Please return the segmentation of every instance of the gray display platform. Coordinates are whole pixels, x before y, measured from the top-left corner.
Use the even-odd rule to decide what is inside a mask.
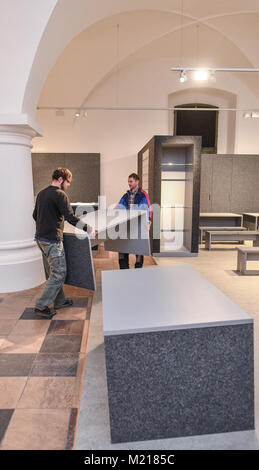
[[[254,385],[253,362],[253,319],[190,265],[169,267],[153,267],[140,270],[108,271],[102,272],[104,338],[106,363],[111,435],[112,442],[124,442],[254,429]],[[132,302],[132,293],[138,302]]]
[[[204,227],[205,226],[228,226],[232,227],[239,226],[243,226],[243,217],[241,214],[231,213],[225,213],[221,212],[223,213],[200,213],[200,221],[199,225]]]
[[[243,213],[243,221],[245,228],[246,226],[248,230],[258,230],[259,228],[259,213]]]
[[[149,234],[147,228],[147,216],[145,211],[132,210],[134,211],[119,210],[113,214],[104,210],[99,210],[84,215],[81,220],[90,225],[97,233],[95,238],[89,238],[87,233],[65,222],[64,233],[64,247],[66,255],[67,267],[67,277],[65,283],[74,286],[92,290],[96,290],[95,278],[92,255],[92,248],[103,242],[106,250],[111,251],[136,254],[140,254],[146,256],[150,256],[150,249]]]

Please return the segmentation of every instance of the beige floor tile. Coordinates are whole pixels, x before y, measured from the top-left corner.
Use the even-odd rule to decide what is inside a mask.
[[[54,409],[78,407],[78,394],[77,377],[32,377],[34,378],[29,378],[25,388],[17,406],[17,408],[30,408],[34,409],[39,408],[49,408]]]
[[[54,318],[56,319],[54,320],[85,320],[86,318],[86,307],[83,308],[79,307],[74,307],[72,308],[68,308],[61,310],[57,310],[57,312]]]
[[[21,409],[16,409],[11,420],[2,443],[1,450],[61,450],[65,449],[70,415],[70,409],[55,410],[51,409],[29,409],[25,410]]]
[[[21,293],[16,293],[18,294],[5,298],[2,303],[1,301],[1,306],[6,307],[19,309],[20,310],[24,308],[30,300],[31,300],[32,296],[27,296]]]
[[[45,335],[37,336],[10,335],[0,343],[0,354],[19,354],[38,353],[45,338]]]
[[[11,307],[5,307],[0,304],[0,320],[7,319],[14,320],[18,320],[22,314],[25,308],[18,310],[14,307],[10,308]]]
[[[17,322],[17,319],[13,319],[13,318],[11,319],[0,319],[0,335],[9,335]]]
[[[50,324],[50,320],[19,320],[16,324],[14,328],[12,330],[12,335],[34,336],[41,336],[46,334]]]
[[[21,395],[27,380],[27,377],[0,377],[0,409],[8,409],[15,408]]]

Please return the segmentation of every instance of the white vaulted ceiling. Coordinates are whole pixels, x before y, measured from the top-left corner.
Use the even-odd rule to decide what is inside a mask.
[[[94,2],[86,0],[63,0],[57,2],[40,42],[27,84],[23,106],[24,110],[40,105],[81,105],[87,102],[94,90],[112,74],[132,63],[142,63],[146,61],[167,58],[170,65],[179,65],[180,57],[180,30],[183,26],[183,61],[188,65],[197,65],[197,55],[199,61],[198,65],[244,67],[259,67],[259,37],[258,33],[259,19],[259,7],[258,0],[230,0],[226,1],[182,0],[140,0],[95,0]],[[259,80],[256,74],[243,74],[240,78],[251,91],[258,96]],[[117,24],[119,24],[119,52],[117,40]],[[199,51],[197,47],[197,24],[199,32]]]
[[[189,66],[250,67],[257,64],[249,59],[252,54],[249,47],[249,55],[230,38],[229,30],[227,36],[222,28],[216,28],[212,20],[206,22],[206,24],[199,22],[199,32],[197,33],[197,22],[192,20],[185,20],[182,34],[179,29],[180,16],[174,13],[148,10],[129,12],[113,16],[99,22],[85,30],[72,41],[63,52],[51,72],[42,93],[39,105],[68,106],[81,106],[89,104],[89,99],[96,88],[112,74],[118,75],[121,68],[128,67],[133,64],[152,60],[167,59],[168,65],[160,74],[168,73],[170,65],[180,65],[180,49],[181,33],[183,37],[182,63]],[[239,74],[239,78],[244,81],[251,90],[258,94],[259,83],[257,75]],[[109,98],[105,104],[115,104]],[[199,38],[199,46],[197,46],[197,34]],[[221,17],[223,25],[226,19]],[[259,22],[259,12],[256,16]],[[219,17],[215,20],[219,24]],[[117,27],[119,23],[119,33]]]

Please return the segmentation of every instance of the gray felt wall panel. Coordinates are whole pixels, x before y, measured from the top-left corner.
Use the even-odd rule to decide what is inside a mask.
[[[67,267],[67,275],[65,283],[66,284],[74,286],[91,290],[96,290],[96,286],[94,272],[92,257],[90,240],[88,236],[84,239],[78,239],[75,234],[64,233],[64,247],[66,255]]]
[[[32,153],[32,164],[34,191],[35,197],[39,191],[51,184],[51,176],[55,168],[60,167],[66,167],[70,169],[73,175],[73,180],[71,186],[67,192],[71,202],[98,202],[98,197],[100,193],[100,153],[90,154],[52,153]]]

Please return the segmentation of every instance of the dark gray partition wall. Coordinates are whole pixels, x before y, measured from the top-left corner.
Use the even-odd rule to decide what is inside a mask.
[[[203,154],[201,160],[201,185],[200,208],[200,212],[232,212],[236,213],[251,212],[259,212],[259,155],[213,155]]]
[[[194,159],[193,148],[188,146],[186,149],[186,167],[185,172],[186,172],[185,195],[185,200],[184,223],[184,246],[191,252],[195,252],[196,248],[198,245],[198,240],[197,236],[199,232],[193,229],[197,224],[197,220],[193,220],[193,216],[195,218],[196,210],[193,211],[193,207],[195,206],[199,207],[199,197],[197,201],[197,193],[193,191],[194,186],[200,185],[199,180],[196,185],[193,180],[194,175],[193,170]]]
[[[73,181],[68,191],[68,195],[71,202],[97,202],[100,191],[100,154],[98,153],[93,154],[85,153],[32,153],[32,164],[34,191],[35,197],[39,191],[51,183],[51,176],[54,169],[58,167],[65,167],[70,169],[73,175]]]
[[[198,235],[200,192],[200,160],[201,138],[189,136],[154,136],[142,149],[138,154],[138,171],[143,189],[149,193],[151,203],[159,206],[159,210],[154,210],[153,225],[151,232],[151,245],[153,255],[160,255],[187,256],[198,253]]]

